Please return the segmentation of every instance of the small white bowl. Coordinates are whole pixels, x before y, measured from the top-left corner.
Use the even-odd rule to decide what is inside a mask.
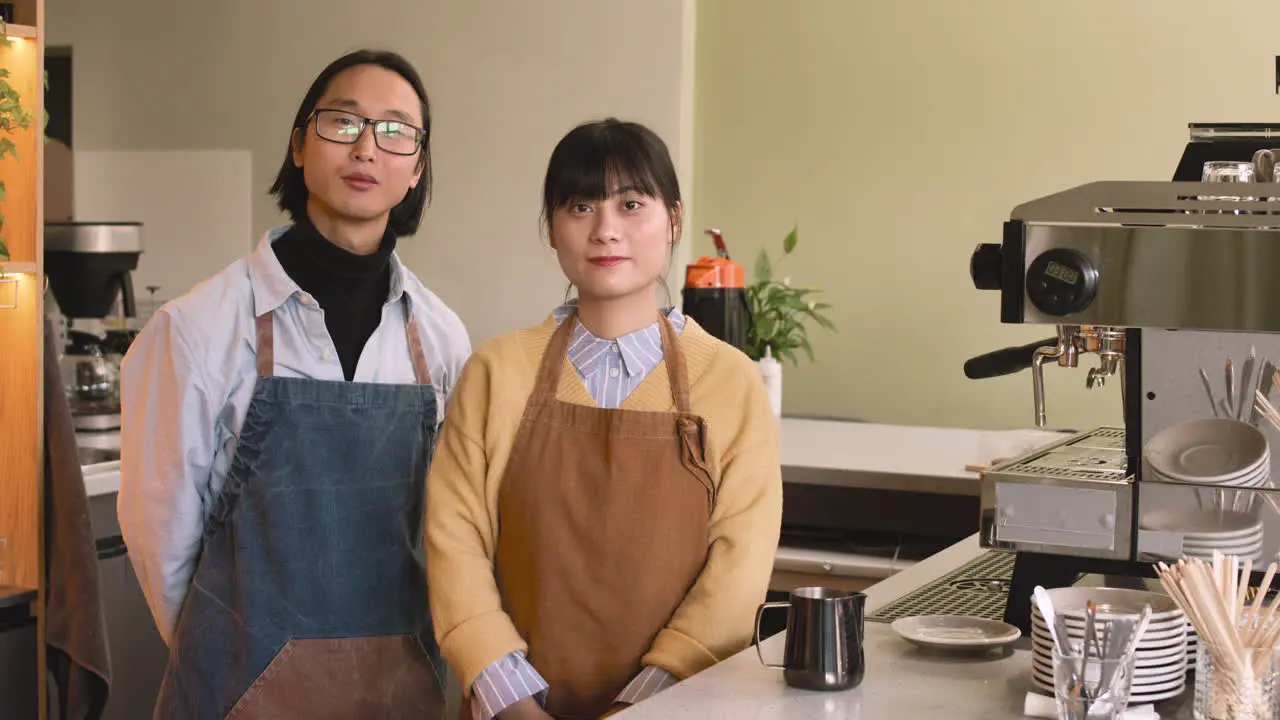
[[[1248,423],[1228,418],[1202,418],[1174,424],[1160,431],[1148,441],[1144,449],[1144,458],[1158,472],[1165,477],[1186,482],[1213,483],[1225,482],[1248,474],[1269,460],[1269,445],[1262,431]]]

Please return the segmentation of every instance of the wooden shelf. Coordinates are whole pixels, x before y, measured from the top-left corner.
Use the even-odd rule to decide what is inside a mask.
[[[32,262],[12,262],[0,260],[0,276],[19,274],[36,274],[38,270],[36,263]]]
[[[17,155],[0,158],[0,177],[7,194],[0,206],[4,219],[0,232],[12,260],[0,262],[0,286],[10,309],[0,310],[0,442],[0,536],[6,540],[3,584],[20,588],[0,590],[0,604],[16,597],[28,600],[37,620],[38,719],[49,718],[45,677],[46,596],[43,508],[44,433],[43,312],[44,279],[40,274],[43,251],[43,154],[44,0],[13,0],[13,22],[5,26],[5,34],[12,40],[8,47],[0,46],[0,68],[6,69],[10,86],[19,93],[21,105],[33,115],[28,129],[0,132],[15,145]]]
[[[11,23],[5,26],[5,34],[11,38],[18,38],[35,39],[39,37],[38,29],[34,26]]]

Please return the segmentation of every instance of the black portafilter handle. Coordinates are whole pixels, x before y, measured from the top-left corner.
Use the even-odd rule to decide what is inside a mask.
[[[969,379],[984,379],[1013,374],[1031,367],[1035,351],[1042,347],[1056,347],[1059,339],[1055,336],[1021,346],[1005,348],[974,357],[964,363],[964,375]]]

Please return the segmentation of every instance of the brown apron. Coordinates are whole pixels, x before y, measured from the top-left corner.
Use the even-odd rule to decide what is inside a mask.
[[[669,320],[660,315],[663,350],[676,412],[653,412],[602,408],[559,401],[556,395],[575,317],[564,320],[548,344],[500,489],[496,572],[504,607],[529,646],[528,659],[550,685],[546,711],[558,718],[599,718],[641,668],[641,660],[700,574],[708,553],[708,526],[716,491],[705,453],[706,421],[691,413],[686,361]]]

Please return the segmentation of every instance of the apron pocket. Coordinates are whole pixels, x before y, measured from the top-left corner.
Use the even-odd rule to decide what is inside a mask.
[[[349,638],[291,639],[277,654],[262,673],[245,692],[227,716],[227,720],[279,720],[283,718],[307,718],[311,720],[346,720],[359,717],[384,718],[391,720],[445,720],[445,701],[434,665],[414,634]]]

